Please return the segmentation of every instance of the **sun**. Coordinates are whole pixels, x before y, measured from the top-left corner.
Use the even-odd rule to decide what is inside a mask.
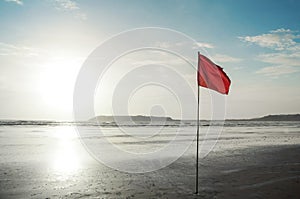
[[[48,108],[53,109],[60,112],[69,110],[68,111],[72,109],[73,96],[73,92],[78,70],[79,70],[80,66],[80,62],[79,64],[78,61],[70,59],[59,59],[48,63],[44,65],[40,75],[39,83],[38,88],[39,86],[39,92],[43,101]]]

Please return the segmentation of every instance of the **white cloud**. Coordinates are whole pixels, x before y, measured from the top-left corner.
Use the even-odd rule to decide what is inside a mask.
[[[232,62],[239,62],[242,60],[239,58],[237,58],[222,54],[215,54],[217,55],[213,56],[213,60],[217,62],[223,62],[221,63]]]
[[[213,49],[214,47],[215,46],[209,43],[197,42],[198,47],[202,48]]]
[[[244,68],[241,66],[234,66],[233,69],[236,70],[240,70]]]
[[[78,13],[74,16],[77,18],[82,20],[86,20],[87,19],[87,15],[84,13]]]
[[[39,55],[39,51],[38,49],[26,46],[16,45],[5,43],[0,42],[0,56],[21,56],[26,57],[37,56]]]
[[[87,15],[81,11],[78,3],[72,0],[54,0],[54,7],[58,10],[62,11],[69,12],[73,13],[74,17],[82,20],[86,20],[87,19]]]
[[[268,67],[265,67],[255,72],[258,74],[262,74],[267,76],[276,77],[280,76],[281,75],[288,74],[296,72],[299,72],[299,69],[295,67],[287,66],[272,66]]]
[[[270,31],[269,33],[259,35],[255,36],[249,36],[239,37],[239,39],[245,42],[256,44],[262,47],[266,47],[275,50],[293,50],[300,49],[300,45],[294,40],[300,38],[300,35],[296,34],[297,33],[290,30],[281,28],[279,29]]]
[[[23,5],[23,1],[21,0],[4,0],[7,2],[11,2],[15,3],[19,5]]]
[[[123,60],[122,64],[127,65],[137,66],[154,65],[161,65],[173,67],[176,66],[181,66],[187,63],[183,59],[167,52],[159,51],[139,51],[134,54],[130,55],[130,54],[125,57],[121,59]]]
[[[251,36],[239,37],[242,41],[255,44],[259,46],[273,50],[274,52],[261,54],[256,58],[260,61],[272,65],[258,70],[256,73],[261,74],[268,76],[276,77],[281,75],[294,73],[300,71],[297,67],[300,67],[300,44],[297,39],[299,39],[300,35],[295,31],[288,29],[280,28],[280,29],[269,31],[269,33],[264,34],[255,36]]]
[[[78,10],[80,9],[77,3],[71,0],[55,0],[55,5],[56,9],[61,10],[67,11],[72,10]]]
[[[300,52],[289,52],[291,53],[284,52],[280,52],[278,53],[272,53],[262,54],[258,56],[258,59],[266,63],[285,66],[296,66],[300,67]]]
[[[87,19],[87,15],[81,11],[78,3],[72,0],[50,0],[53,2],[55,9],[62,11],[68,12],[72,12],[73,13],[75,18],[83,20],[85,20]],[[7,2],[11,2],[15,3],[19,5],[23,5],[23,0],[4,0]]]
[[[280,29],[269,31],[272,33],[291,33],[294,32],[289,29],[280,28]]]
[[[168,42],[155,42],[154,45],[156,47],[166,49],[170,48],[175,45],[179,45],[177,44],[172,44]]]
[[[262,54],[258,56],[258,59],[263,62],[267,63],[272,64],[272,66],[266,67],[261,69],[256,72],[259,74],[263,74],[267,76],[274,76],[276,77],[280,75],[287,74],[291,74],[300,71],[298,67],[300,67],[300,52],[295,52],[289,53],[285,52],[281,52],[279,53],[272,53]]]
[[[74,17],[82,20],[86,20],[87,19],[87,15],[81,11],[78,3],[72,0],[50,0],[53,2],[55,9],[62,11],[68,12],[72,12],[74,15]],[[23,0],[4,0],[7,2],[11,2],[15,3],[19,5],[23,5]]]

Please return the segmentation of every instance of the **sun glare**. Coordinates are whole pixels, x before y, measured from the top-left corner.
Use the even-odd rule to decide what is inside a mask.
[[[58,140],[58,146],[57,151],[54,157],[53,164],[53,168],[57,173],[58,171],[61,175],[65,175],[76,172],[80,167],[79,155],[76,150],[76,145],[75,140],[77,137],[77,135],[73,127],[58,127],[57,131],[55,131],[55,135],[54,135]]]
[[[43,70],[41,73],[40,78],[39,91],[43,100],[49,108],[53,108],[62,111],[71,110],[72,106],[72,100],[75,81],[78,70],[80,67],[80,60],[64,59],[60,59],[49,63],[45,65]]]

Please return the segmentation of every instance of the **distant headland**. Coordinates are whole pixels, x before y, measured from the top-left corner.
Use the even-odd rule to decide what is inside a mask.
[[[282,114],[278,115],[268,115],[263,117],[250,119],[250,120],[261,121],[300,121],[300,114]]]
[[[151,116],[139,115],[135,115],[133,116],[97,116],[92,118],[87,121],[92,122],[113,122],[117,121],[122,122],[146,122],[155,121],[159,122],[164,121],[179,121],[181,120],[174,119],[171,117],[165,117]],[[235,119],[233,120],[253,121],[300,121],[300,114],[280,114],[278,115],[269,115],[258,118],[244,119]],[[233,119],[228,119],[229,121]]]
[[[114,121],[123,122],[146,122],[155,121],[159,122],[164,121],[179,121],[171,118],[172,117],[167,117],[149,116],[140,115],[136,115],[134,116],[97,116],[92,118],[87,121],[92,122],[116,122]]]

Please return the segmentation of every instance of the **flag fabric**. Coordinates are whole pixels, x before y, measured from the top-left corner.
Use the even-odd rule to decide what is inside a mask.
[[[231,81],[227,75],[220,66],[219,66],[215,64],[209,59],[203,55],[202,56],[199,52],[198,55],[198,73],[197,77],[198,81],[198,86],[200,86],[208,88],[216,91],[222,94],[228,94]]]

